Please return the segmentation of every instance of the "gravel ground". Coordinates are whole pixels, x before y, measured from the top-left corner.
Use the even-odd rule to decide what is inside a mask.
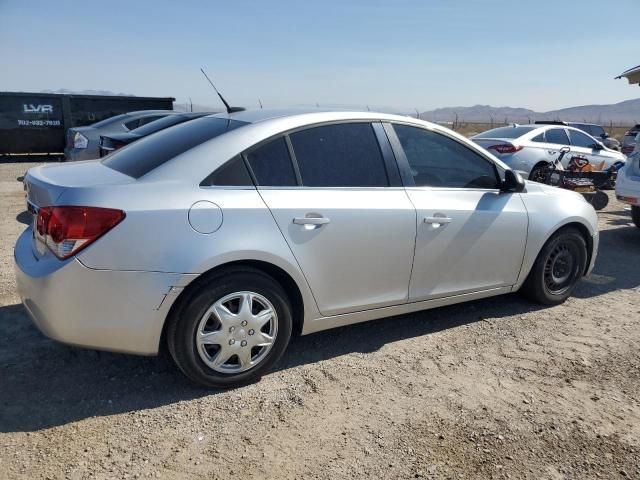
[[[167,359],[108,354],[68,347],[46,339],[31,325],[15,292],[11,251],[24,219],[24,195],[17,180],[31,164],[0,164],[0,235],[3,240],[0,250],[0,478],[184,478],[198,475],[207,478],[533,478],[537,479],[640,478],[640,231],[630,224],[629,212],[613,199],[608,209],[600,214],[601,248],[594,274],[582,282],[574,297],[561,306],[544,309],[511,295],[377,321],[295,339],[275,371],[256,384],[230,391],[207,391],[190,384]]]

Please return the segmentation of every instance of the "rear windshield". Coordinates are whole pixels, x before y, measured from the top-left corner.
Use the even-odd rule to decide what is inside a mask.
[[[158,131],[183,122],[188,120],[194,117],[189,117],[181,115],[169,115],[159,119],[151,122],[138,128],[130,131],[141,136],[146,136]]]
[[[182,153],[220,135],[245,125],[246,122],[218,118],[202,117],[161,131],[137,141],[105,157],[102,163],[110,168],[137,179]]]
[[[514,127],[501,127],[489,130],[485,132],[479,134],[475,136],[476,139],[487,138],[507,138],[514,139],[519,137],[535,129],[541,127],[535,126],[518,126]]]
[[[98,128],[114,123],[120,120],[124,120],[130,116],[127,114],[121,114],[116,116],[107,118],[105,119],[90,125],[91,127]]]

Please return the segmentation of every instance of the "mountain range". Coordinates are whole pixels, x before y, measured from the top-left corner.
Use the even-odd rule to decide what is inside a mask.
[[[629,125],[640,123],[640,97],[613,104],[598,104],[578,106],[543,112],[538,112],[530,109],[514,107],[495,107],[488,105],[478,105],[467,107],[446,107],[419,113],[421,119],[440,122],[463,122],[528,123],[537,120],[557,120],[586,122],[602,124]],[[42,93],[76,93],[106,95],[125,95],[127,94],[100,90],[93,90],[73,91],[66,89],[60,89],[55,91],[43,89]],[[333,108],[363,110],[363,106],[339,105],[322,104],[320,108]],[[207,105],[193,104],[193,111],[220,111],[220,106],[212,107]],[[180,111],[190,110],[191,106],[184,102],[174,102],[174,109]],[[372,107],[372,110],[399,112],[388,107],[382,108]],[[408,115],[415,116],[414,112],[403,112]]]
[[[578,106],[543,112],[538,112],[524,108],[502,107],[495,107],[488,105],[477,105],[469,107],[448,107],[422,112],[420,118],[432,121],[445,122],[489,122],[493,121],[497,123],[528,123],[537,120],[553,120],[574,121],[605,124],[621,124],[626,125],[640,123],[640,98],[620,102],[615,104],[591,105]]]

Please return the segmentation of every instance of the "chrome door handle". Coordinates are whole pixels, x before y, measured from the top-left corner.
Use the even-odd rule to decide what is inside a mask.
[[[449,217],[431,216],[429,217],[425,217],[424,220],[425,223],[431,224],[439,226],[443,224],[447,224],[452,222],[452,219]]]
[[[324,225],[330,223],[330,219],[323,217],[296,217],[293,219],[293,223],[298,225],[302,225],[319,226]]]

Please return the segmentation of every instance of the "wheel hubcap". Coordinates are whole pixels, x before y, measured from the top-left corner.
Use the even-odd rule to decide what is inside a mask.
[[[571,286],[575,273],[577,262],[575,254],[570,244],[559,243],[552,251],[548,257],[545,266],[544,276],[545,284],[550,292],[554,294],[562,294]]]
[[[200,320],[196,333],[196,345],[200,357],[207,366],[220,373],[240,373],[256,366],[264,359],[273,346],[277,333],[277,315],[275,309],[268,299],[258,293],[250,292],[237,292],[226,296],[215,302],[205,313]]]

